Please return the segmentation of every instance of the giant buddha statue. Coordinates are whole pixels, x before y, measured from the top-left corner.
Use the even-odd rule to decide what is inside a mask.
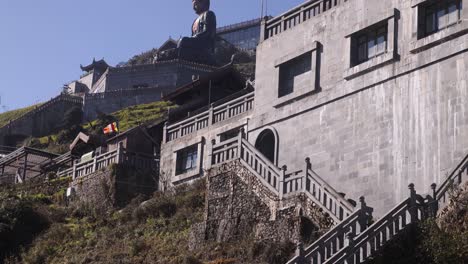
[[[198,16],[192,24],[192,37],[185,37],[179,40],[178,47],[174,49],[158,52],[155,61],[163,61],[175,59],[177,58],[205,63],[214,63],[214,52],[216,37],[216,16],[214,12],[210,10],[210,0],[192,0],[193,9]]]

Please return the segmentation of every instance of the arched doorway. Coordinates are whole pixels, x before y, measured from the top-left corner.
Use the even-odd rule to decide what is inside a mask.
[[[256,149],[260,151],[265,157],[273,163],[276,164],[277,141],[277,137],[276,137],[274,132],[270,129],[265,129],[267,130],[262,131],[257,138],[255,145]]]

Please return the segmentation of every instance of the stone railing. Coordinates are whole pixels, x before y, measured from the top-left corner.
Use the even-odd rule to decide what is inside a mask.
[[[353,264],[364,263],[371,256],[380,249],[395,236],[403,232],[409,226],[413,224],[424,220],[435,215],[436,207],[432,206],[433,197],[428,201],[417,194],[414,188],[414,184],[409,184],[410,193],[410,197],[405,200],[390,211],[383,217],[361,233],[357,233],[351,229],[347,235],[346,244],[341,250],[329,258],[324,262],[316,262],[327,264]]]
[[[58,175],[60,177],[72,176],[74,179],[88,175],[93,173],[103,168],[109,167],[112,164],[123,164],[131,166],[137,169],[146,170],[151,170],[158,171],[158,166],[157,161],[154,156],[149,155],[145,154],[126,151],[124,148],[119,145],[117,149],[97,156],[90,160],[83,162],[76,163],[72,168],[59,172]]]
[[[367,229],[369,223],[372,218],[372,209],[366,205],[364,197],[360,197],[360,208],[354,212],[341,222],[305,249],[304,250],[300,244],[297,256],[290,260],[287,264],[315,263],[319,264],[323,263],[332,256],[344,248],[348,232],[360,233]]]
[[[281,201],[284,198],[294,197],[300,193],[305,193],[309,199],[320,206],[337,224],[354,212],[354,206],[315,173],[311,168],[310,159],[306,158],[305,170],[291,173],[287,173],[287,167],[285,166],[281,169],[277,167],[244,138],[244,133],[242,130],[237,137],[216,144],[216,141],[212,140],[211,159],[211,165],[214,166],[228,162],[239,158],[241,162],[250,171],[271,191],[278,196]]]
[[[209,110],[171,125],[166,125],[164,128],[164,142],[169,142],[208,127],[212,125],[239,115],[249,111],[253,109],[254,94],[253,92],[217,106],[211,106]]]
[[[10,121],[2,127],[0,127],[0,128],[9,127],[10,127],[23,120],[27,118],[43,111],[47,110],[50,106],[62,101],[71,103],[76,104],[81,106],[83,103],[83,99],[80,97],[73,96],[64,94],[60,94],[60,95],[36,107],[30,111],[27,112],[15,119]]]
[[[7,155],[11,153],[16,150],[16,148],[7,146],[0,146],[0,159],[2,155]]]
[[[462,161],[453,171],[445,181],[441,184],[436,192],[435,196],[438,202],[440,207],[442,207],[447,203],[449,190],[454,186],[459,185],[460,185],[468,179],[468,154]]]
[[[262,28],[261,39],[262,41],[272,37],[294,27],[299,24],[303,23],[303,22],[321,14],[342,3],[349,0],[311,0],[281,15],[269,20],[262,22]]]
[[[326,208],[332,218],[338,223],[353,213],[355,208],[349,201],[345,199],[343,195],[339,193],[333,188],[317,174],[312,169],[310,158],[306,158],[305,173],[299,171],[292,174],[286,174],[287,167],[283,165],[284,183],[284,190],[285,196],[293,196],[298,194],[296,193],[306,193],[309,198],[316,203],[320,204]]]

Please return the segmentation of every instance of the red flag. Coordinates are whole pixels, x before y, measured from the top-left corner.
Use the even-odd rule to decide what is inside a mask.
[[[117,124],[118,123],[114,122],[110,124],[103,129],[104,134],[109,134],[111,133],[118,132],[118,129]]]

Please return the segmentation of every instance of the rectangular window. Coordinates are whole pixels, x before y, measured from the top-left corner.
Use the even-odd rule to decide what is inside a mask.
[[[295,79],[300,76],[312,70],[312,55],[311,51],[306,53],[280,65],[279,72],[280,72],[279,81],[278,97],[282,97],[289,94],[293,93],[294,89]]]
[[[352,60],[351,62],[352,66],[356,66],[386,52],[387,48],[387,30],[388,26],[387,23],[381,23],[378,25],[372,26],[359,32],[355,34],[351,37],[352,45],[351,55]]]
[[[195,145],[181,150],[177,152],[176,171],[176,175],[182,174],[197,167],[198,147],[199,146]]]
[[[418,15],[418,19],[419,23],[418,28],[418,38],[420,39],[435,33],[452,25],[457,23],[461,17],[462,4],[462,0],[441,0],[437,1],[430,1],[427,3],[419,6]]]

